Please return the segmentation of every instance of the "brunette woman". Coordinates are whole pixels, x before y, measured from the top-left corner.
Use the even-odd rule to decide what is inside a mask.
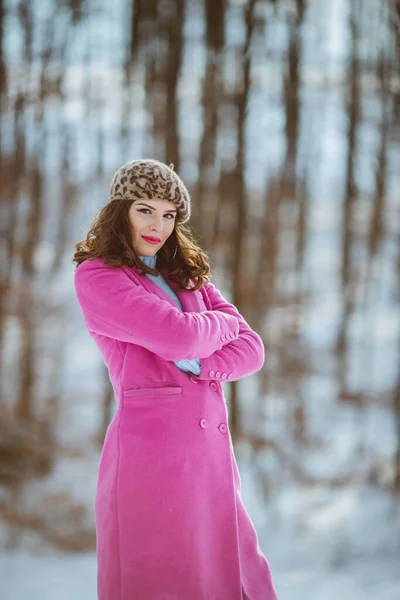
[[[100,211],[84,241],[76,244],[74,260],[78,263],[74,276],[75,290],[87,330],[97,345],[108,369],[118,407],[107,430],[99,466],[95,506],[98,570],[98,600],[277,600],[269,565],[259,546],[256,531],[241,499],[239,473],[234,454],[222,381],[234,381],[255,373],[264,364],[264,347],[261,338],[210,281],[210,269],[206,253],[197,244],[186,223],[190,219],[191,200],[188,190],[173,168],[155,160],[145,159],[131,161],[119,168],[112,179],[109,201]]]

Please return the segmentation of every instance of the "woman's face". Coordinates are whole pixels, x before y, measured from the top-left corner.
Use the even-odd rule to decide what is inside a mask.
[[[131,226],[133,245],[138,254],[144,256],[154,256],[163,245],[173,231],[176,219],[177,210],[174,204],[166,200],[154,199],[149,200],[145,198],[133,201],[128,214]],[[152,243],[144,237],[156,238],[158,242]]]

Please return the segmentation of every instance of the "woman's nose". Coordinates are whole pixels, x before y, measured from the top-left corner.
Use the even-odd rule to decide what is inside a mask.
[[[157,217],[158,216],[154,217],[151,224],[151,228],[155,231],[162,231],[164,223],[163,222],[163,216]]]

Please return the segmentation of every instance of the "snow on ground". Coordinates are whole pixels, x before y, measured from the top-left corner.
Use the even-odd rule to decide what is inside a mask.
[[[399,600],[400,593],[400,505],[389,493],[373,486],[330,490],[321,486],[312,490],[291,484],[271,498],[267,508],[263,502],[257,486],[256,472],[250,464],[245,465],[243,460],[238,460],[242,483],[242,497],[258,531],[260,544],[270,564],[279,600],[373,600]],[[79,554],[31,555],[25,552],[0,555],[1,600],[96,600],[96,556],[92,553]]]
[[[320,570],[311,563],[299,565],[292,563],[281,565],[281,557],[276,559],[271,552],[269,559],[272,568],[279,600],[345,600],[396,600],[400,599],[399,561],[383,558],[353,561],[340,569]],[[1,600],[92,600],[97,600],[96,587],[96,560],[94,554],[39,557],[19,553],[14,555],[0,556]]]

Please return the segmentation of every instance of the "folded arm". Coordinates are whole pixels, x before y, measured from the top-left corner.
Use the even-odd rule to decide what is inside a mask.
[[[184,356],[189,359],[207,357],[227,344],[239,335],[239,323],[235,315],[213,310],[202,312],[181,312],[178,308],[150,293],[141,286],[134,283],[121,268],[106,265],[102,259],[97,258],[92,260],[86,260],[78,266],[74,274],[74,283],[76,295],[88,330],[122,341],[142,346],[167,360],[176,361]]]
[[[235,316],[239,322],[239,336],[226,345],[209,356],[201,359],[201,373],[196,376],[200,379],[217,379],[234,381],[259,371],[263,366],[265,359],[265,351],[263,342],[260,336],[254,331],[250,327],[234,305],[227,301],[212,283],[207,283],[204,287],[205,294],[208,298],[213,310],[222,312],[228,315]]]

